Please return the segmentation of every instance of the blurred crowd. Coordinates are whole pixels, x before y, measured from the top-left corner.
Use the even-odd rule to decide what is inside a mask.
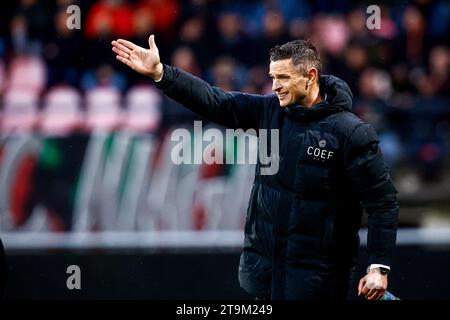
[[[3,4],[0,22],[0,90],[3,114],[6,114],[8,101],[19,94],[23,98],[26,92],[32,92],[38,101],[57,88],[72,88],[64,94],[89,98],[91,92],[101,90],[113,90],[120,100],[134,90],[152,82],[117,62],[109,44],[113,39],[124,38],[144,47],[148,47],[148,36],[154,33],[163,62],[179,67],[223,89],[265,94],[271,93],[271,82],[268,76],[268,50],[274,46],[295,39],[310,39],[320,51],[325,73],[333,74],[347,81],[355,95],[354,111],[360,116],[377,127],[384,155],[396,175],[396,168],[412,167],[419,180],[434,181],[441,179],[449,162],[450,132],[450,53],[449,48],[450,20],[450,2],[443,0],[385,1],[281,0],[140,0],[56,1],[22,0]],[[193,114],[155,91],[146,101],[154,103],[161,114],[146,127],[152,133],[171,125],[197,119]],[[373,4],[379,5],[381,16],[381,28],[372,30],[367,27],[367,7]],[[78,5],[81,13],[81,28],[72,30],[67,27],[67,7],[73,4]],[[85,110],[90,103],[83,103],[81,108]]]
[[[145,45],[149,34],[155,33],[164,58],[169,63],[178,64],[229,89],[245,89],[258,92],[265,91],[266,77],[261,78],[257,69],[267,64],[267,51],[273,46],[296,38],[309,38],[321,50],[327,71],[353,75],[347,79],[355,92],[369,97],[389,95],[391,91],[415,93],[427,95],[446,94],[449,88],[448,75],[448,51],[447,42],[450,20],[449,4],[445,1],[418,0],[409,2],[388,0],[388,4],[379,4],[382,18],[380,30],[369,30],[366,26],[367,15],[365,11],[368,5],[358,1],[311,1],[267,0],[263,1],[151,0],[132,1],[116,0],[86,1],[52,1],[22,0],[9,8],[10,13],[2,23],[7,25],[2,31],[2,58],[8,61],[14,55],[33,52],[39,54],[45,61],[48,71],[48,86],[63,81],[86,89],[93,84],[86,79],[92,71],[97,71],[96,76],[100,82],[107,72],[99,69],[114,62],[109,47],[110,40],[120,37],[129,39]],[[77,4],[81,9],[82,26],[80,31],[67,29],[66,22],[68,15],[66,8],[72,4]],[[123,89],[134,80],[110,65],[122,80],[113,83]],[[372,77],[384,77],[389,83],[381,90],[370,85]],[[233,70],[233,79],[224,75],[229,68]]]
[[[32,70],[35,82],[29,81],[41,92],[62,83],[71,85],[85,91],[97,86],[113,86],[123,92],[132,86],[145,80],[117,63],[110,49],[111,39],[125,38],[147,47],[148,35],[155,33],[163,62],[180,67],[226,90],[241,90],[253,93],[270,93],[271,87],[267,71],[269,48],[293,39],[304,38],[311,39],[321,52],[325,72],[334,74],[346,80],[356,96],[364,100],[379,100],[377,107],[412,108],[416,104],[415,96],[432,97],[449,95],[450,81],[449,75],[450,57],[448,42],[450,23],[450,4],[443,0],[385,1],[378,3],[381,15],[381,29],[370,30],[366,27],[368,2],[355,1],[261,0],[236,1],[232,0],[148,0],[52,1],[23,0],[7,4],[2,12],[0,42],[0,85],[3,92],[15,83],[10,75],[16,64],[25,64],[23,56],[34,55],[40,58]],[[67,6],[77,4],[81,10],[81,30],[71,30],[67,26]],[[168,122],[190,114],[180,108],[167,108]],[[360,110],[366,118],[375,121],[373,113],[380,112],[364,103]]]
[[[381,29],[369,30],[366,25],[367,18],[366,9],[371,3],[358,1],[256,0],[241,1],[227,0],[218,1],[198,0],[148,0],[52,1],[22,0],[15,3],[9,3],[3,12],[0,45],[0,54],[4,70],[20,55],[35,54],[42,58],[46,74],[45,89],[62,82],[85,89],[108,82],[123,91],[139,79],[118,66],[110,49],[111,39],[125,38],[147,47],[147,37],[154,32],[164,62],[179,66],[226,89],[263,93],[270,91],[269,80],[267,76],[268,50],[275,45],[299,38],[310,38],[321,52],[326,72],[339,75],[349,83],[355,94],[365,98],[389,99],[399,95],[417,94],[426,96],[449,95],[449,55],[448,40],[450,24],[450,4],[443,0],[387,1],[378,4],[381,14]],[[81,30],[70,30],[66,24],[70,14],[65,11],[73,3],[81,8]]]

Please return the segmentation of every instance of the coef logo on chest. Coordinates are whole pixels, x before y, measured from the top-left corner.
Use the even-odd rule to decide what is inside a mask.
[[[334,154],[334,152],[330,150],[325,149],[326,145],[326,140],[320,140],[318,144],[320,146],[318,147],[308,146],[306,153],[310,156],[314,158],[316,160],[323,162],[332,158]]]

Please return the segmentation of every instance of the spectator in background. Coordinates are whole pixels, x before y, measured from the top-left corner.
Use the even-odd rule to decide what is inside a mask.
[[[289,25],[289,35],[291,39],[304,38],[309,38],[310,34],[311,34],[310,25],[308,21],[309,20],[296,19],[292,21],[291,21]]]
[[[225,12],[233,12],[237,14],[240,14],[244,22],[243,27],[250,36],[255,37],[261,34],[261,30],[264,30],[265,17],[269,11],[279,11],[286,21],[286,26],[301,21],[307,21],[311,16],[311,11],[308,1],[302,0],[291,1],[287,0],[251,0],[249,1],[230,1],[223,4],[220,11]]]
[[[389,7],[385,6],[381,6],[380,9],[381,16],[380,25],[383,27],[379,29],[375,29],[371,30],[374,35],[379,38],[384,39],[390,40],[394,38],[398,35],[398,29],[395,23],[391,17],[390,15],[390,11]]]
[[[366,46],[373,44],[375,39],[372,32],[367,28],[366,23],[367,16],[363,8],[359,8],[351,11],[346,15],[346,21],[349,28],[349,34],[351,42],[360,44]]]
[[[217,42],[214,54],[215,56],[222,55],[228,55],[237,60],[237,63],[243,63],[248,66],[253,66],[256,62],[252,54],[248,54],[254,49],[254,44],[251,38],[250,38],[243,32],[241,24],[241,17],[237,13],[229,12],[225,12],[219,15],[218,20],[218,35]]]
[[[278,7],[282,13],[288,23],[290,23],[295,20],[299,19],[303,21],[310,19],[311,15],[311,11],[310,6],[307,0],[298,0],[294,1],[284,0],[277,0]]]
[[[265,14],[263,18],[263,31],[261,35],[257,37],[257,43],[256,45],[258,53],[257,56],[257,62],[260,64],[266,64],[266,60],[267,58],[266,53],[273,47],[281,43],[284,43],[290,40],[287,26],[286,21],[281,11],[277,10],[268,10]]]
[[[434,42],[439,43],[443,43],[448,42],[448,37],[450,33],[450,2],[443,0],[438,0],[434,1],[430,1],[431,9],[430,7],[429,15],[425,17],[429,25],[429,32]]]
[[[153,13],[145,8],[139,7],[134,10],[133,15],[133,36],[138,39],[141,38],[149,32],[154,32],[156,27],[155,26],[155,19]]]
[[[217,58],[209,71],[207,78],[216,86],[228,91],[233,91],[240,90],[243,84],[246,80],[245,71],[236,61],[232,56],[223,55]]]
[[[435,89],[434,94],[438,96],[450,96],[450,51],[448,47],[441,46],[437,46],[432,49],[430,55],[429,61],[430,69],[430,79],[434,84]]]
[[[248,74],[246,82],[242,88],[242,91],[256,94],[260,93],[264,93],[264,94],[272,92],[271,89],[271,80],[266,71],[266,66],[257,65],[257,66],[250,68],[247,73]]]
[[[149,17],[150,15],[152,20],[155,31],[156,32],[163,34],[167,36],[173,36],[175,31],[175,27],[177,23],[178,19],[180,15],[180,4],[178,0],[141,0],[137,5],[137,10],[141,10],[146,12]]]
[[[83,68],[82,62],[80,59],[83,40],[80,33],[75,30],[71,30],[66,26],[67,16],[66,11],[61,10],[56,13],[54,21],[54,35],[44,48],[43,54],[48,66],[48,86],[53,86],[60,83],[65,83],[74,86],[78,85],[80,77],[80,72]]]
[[[81,85],[85,88],[90,88],[95,83],[96,79],[95,73],[100,70],[106,70],[112,67],[98,67],[102,64],[110,65],[114,62],[108,57],[107,53],[109,49],[108,45],[112,38],[120,35],[129,37],[133,37],[133,7],[128,1],[122,0],[101,0],[96,2],[89,8],[84,28],[85,35],[87,39],[83,43],[83,48],[84,54],[82,62],[86,71],[83,73]],[[122,85],[123,81],[119,80],[114,82],[123,89]],[[121,79],[125,76],[120,75]]]
[[[344,66],[339,74],[342,74],[343,80],[345,80],[354,91],[355,95],[359,95],[359,90],[357,82],[361,75],[364,69],[368,66],[369,62],[369,58],[365,47],[361,45],[355,44],[350,44],[344,51],[344,62],[336,65]]]
[[[186,46],[190,47],[193,51],[202,70],[205,71],[209,67],[211,63],[212,55],[214,49],[212,48],[208,38],[207,32],[205,29],[205,20],[200,16],[192,16],[186,19],[182,24],[180,29],[179,36],[174,44],[174,48],[182,46]]]
[[[26,51],[28,47],[28,24],[26,18],[20,15],[16,15],[11,21],[10,25],[11,41],[13,48],[16,53],[22,53]]]
[[[348,42],[350,37],[349,29],[343,17],[339,15],[330,16],[318,17],[317,18],[314,24],[314,37],[320,44],[323,51],[327,54],[332,57],[338,57],[342,53]]]
[[[172,64],[173,65],[186,71],[196,76],[201,77],[202,75],[201,69],[198,64],[198,60],[195,55],[192,49],[186,46],[181,46],[176,49],[173,54],[171,58]]]
[[[450,81],[449,77],[450,63],[450,53],[447,47],[437,46],[432,49],[429,56],[429,65],[428,72],[423,71],[418,78],[416,83],[419,93],[420,93],[426,96],[437,96],[449,95],[450,91]]]
[[[390,67],[390,72],[392,76],[393,83],[393,87],[397,96],[401,95],[402,96],[409,96],[416,91],[414,84],[411,82],[410,71],[406,62],[398,62]]]
[[[222,11],[214,5],[218,3],[216,2],[212,2],[208,0],[183,0],[185,1],[181,1],[181,13],[180,15],[183,20],[188,17],[195,15],[198,15],[206,18],[210,13],[211,10],[215,8],[217,12],[218,11]]]
[[[102,0],[95,3],[88,11],[86,21],[85,32],[88,39],[93,39],[107,36],[118,37],[116,36],[131,37],[133,34],[133,25],[132,21],[133,17],[133,13],[131,5],[127,1],[119,0]]]
[[[50,22],[48,19],[47,13],[43,6],[36,0],[21,0],[16,10],[15,17],[22,17],[25,22],[26,33],[29,41],[34,46],[40,46],[35,48],[35,50],[39,50],[43,40],[47,40],[45,38],[49,33]]]
[[[107,64],[101,64],[94,70],[89,70],[85,72],[81,80],[80,84],[84,91],[88,91],[96,87],[114,87],[120,91],[124,92],[127,86],[127,80],[125,76],[121,73],[116,71],[111,65]]]
[[[423,63],[425,45],[426,23],[422,13],[414,6],[410,5],[404,10],[402,24],[404,32],[398,43],[400,47],[398,51],[399,55],[398,60],[407,60],[410,66],[417,66]]]

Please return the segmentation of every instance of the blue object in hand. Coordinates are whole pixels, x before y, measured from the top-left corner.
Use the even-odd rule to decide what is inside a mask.
[[[388,291],[384,292],[386,293],[378,300],[401,300],[398,298]]]

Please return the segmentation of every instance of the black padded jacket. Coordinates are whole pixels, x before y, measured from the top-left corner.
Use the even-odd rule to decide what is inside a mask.
[[[279,130],[279,171],[273,175],[261,175],[262,163],[257,165],[246,218],[244,247],[239,265],[239,279],[241,287],[252,295],[277,299],[333,299],[345,297],[350,271],[357,255],[359,243],[358,232],[364,207],[368,215],[368,234],[367,245],[369,264],[376,263],[390,265],[395,244],[399,209],[395,189],[379,148],[376,132],[372,126],[364,122],[351,112],[353,94],[346,83],[335,76],[324,75],[320,76],[320,89],[325,97],[324,101],[310,108],[297,105],[281,108],[276,95],[256,95],[234,92],[226,92],[176,68],[164,64],[164,77],[155,85],[167,95],[205,118],[229,128]]]

